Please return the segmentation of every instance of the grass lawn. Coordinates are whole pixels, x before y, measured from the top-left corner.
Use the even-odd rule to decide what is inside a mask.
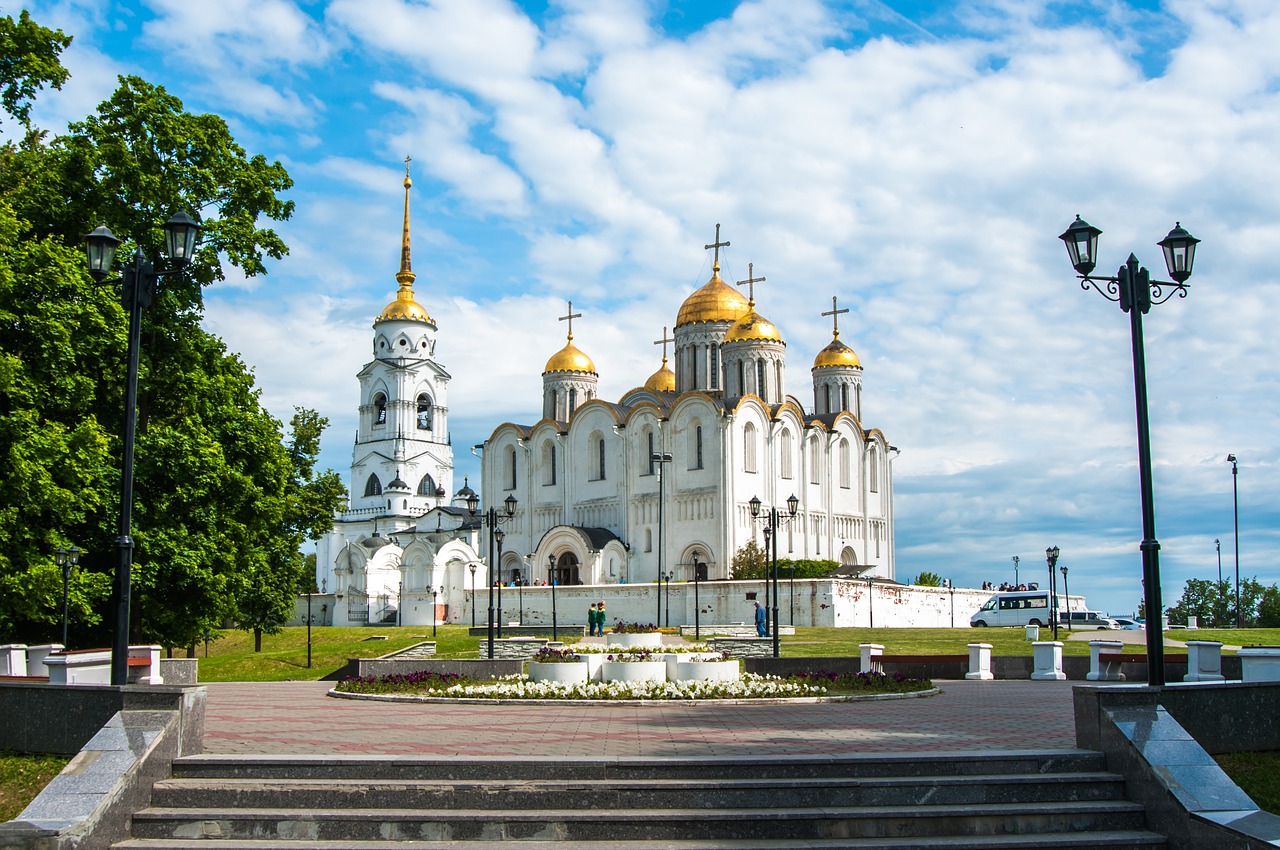
[[[1245,752],[1217,755],[1215,759],[1232,780],[1246,792],[1260,808],[1280,816],[1280,752],[1268,751],[1266,752]]]
[[[261,653],[253,653],[253,634],[236,630],[222,631],[210,645],[205,659],[203,646],[197,646],[201,682],[250,681],[321,680],[342,669],[349,658],[372,658],[433,638],[429,627],[316,627],[312,629],[312,669],[307,670],[306,628],[290,627],[278,635],[264,635]],[[952,629],[926,629],[798,628],[793,636],[781,637],[781,650],[784,657],[857,656],[859,643],[884,644],[886,654],[934,655],[966,654],[968,642],[990,642],[995,656],[1031,656],[1033,649],[1022,628]],[[1280,629],[1206,630],[1173,630],[1167,634],[1175,640],[1219,640],[1228,645],[1280,644]],[[436,629],[437,656],[449,659],[477,658],[478,638],[471,637],[466,626],[441,626]],[[1088,656],[1088,641],[1064,640],[1064,655]],[[1145,643],[1127,644],[1127,652],[1145,653]],[[1115,637],[1115,632],[1100,631],[1089,633],[1100,638]],[[370,640],[379,635],[386,640]]]
[[[0,754],[0,822],[11,820],[16,817],[69,761],[69,757],[48,755],[29,755],[4,752]]]

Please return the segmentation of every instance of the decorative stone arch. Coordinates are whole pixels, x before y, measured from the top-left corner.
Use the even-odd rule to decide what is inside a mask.
[[[844,572],[847,570],[852,569],[855,574],[862,569],[858,563],[856,550],[852,546],[846,545],[842,548],[839,556],[840,560],[840,571]]]
[[[699,581],[705,581],[713,577],[721,577],[711,546],[701,542],[694,542],[686,545],[680,553],[677,565],[677,580],[693,580],[694,572],[694,566],[693,553],[698,552]]]
[[[527,565],[519,553],[510,551],[504,550],[500,562],[499,577],[504,586],[517,579],[528,583],[529,578]]]
[[[416,539],[405,548],[400,556],[401,562],[400,568],[403,578],[405,591],[419,591],[430,586],[432,569],[436,556],[436,547],[424,539]]]

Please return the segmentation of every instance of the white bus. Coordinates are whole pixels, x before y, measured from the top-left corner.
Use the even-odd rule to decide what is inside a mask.
[[[1053,619],[1050,610],[1050,595],[1048,590],[1035,590],[1033,591],[1021,591],[999,592],[995,594],[984,604],[982,608],[971,616],[970,625],[974,627],[1008,627],[1032,625],[1043,626],[1051,624]],[[1064,613],[1067,609],[1063,597],[1058,595],[1058,609]]]

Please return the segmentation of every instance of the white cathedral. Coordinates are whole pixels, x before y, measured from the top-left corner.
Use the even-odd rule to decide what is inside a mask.
[[[360,371],[360,423],[353,452],[349,508],[335,516],[334,530],[317,545],[317,579],[334,600],[333,624],[462,622],[466,604],[492,575],[503,584],[619,585],[655,582],[660,575],[679,581],[731,579],[733,555],[751,539],[760,542],[771,509],[778,511],[777,552],[780,558],[839,560],[844,575],[894,579],[892,453],[882,432],[862,427],[862,367],[856,353],[839,339],[838,310],[832,298],[833,337],[812,363],[812,412],[786,390],[785,342],[776,327],[756,311],[753,269],[748,275],[746,296],[720,278],[718,226],[711,280],[687,297],[677,312],[671,340],[663,333],[662,365],[647,381],[612,403],[597,398],[599,375],[591,358],[573,344],[571,301],[566,345],[550,357],[542,374],[542,419],[530,425],[501,424],[483,444],[481,511],[472,514],[465,504],[478,498],[467,484],[454,495],[446,391],[450,376],[436,360],[436,323],[414,297],[409,234],[409,179],[407,175],[398,297],[374,320],[373,360]],[[503,521],[492,530],[481,520],[490,513]],[[667,365],[666,344],[674,343],[674,371]],[[495,530],[502,543],[489,552]]]

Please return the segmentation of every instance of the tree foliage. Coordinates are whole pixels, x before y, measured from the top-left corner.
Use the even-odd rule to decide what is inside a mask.
[[[1166,610],[1171,623],[1186,624],[1189,616],[1196,616],[1200,625],[1234,625],[1236,621],[1236,602],[1235,589],[1231,581],[1225,580],[1220,582],[1200,579],[1188,579],[1182,595],[1175,605]],[[1254,578],[1243,579],[1240,583],[1240,600],[1241,626],[1254,627],[1261,625],[1264,614],[1271,611],[1263,606],[1280,592],[1274,584],[1269,588],[1265,587]]]
[[[181,209],[202,220],[204,241],[188,271],[162,278],[156,303],[144,312],[136,451],[132,639],[188,647],[229,618],[269,624],[297,593],[302,540],[320,535],[343,489],[335,473],[313,470],[324,420],[312,411],[298,411],[287,447],[280,422],[263,409],[250,369],[202,326],[202,288],[223,279],[228,262],[248,277],[264,273],[267,259],[284,257],[286,245],[265,223],[288,219],[294,206],[278,196],[292,185],[283,167],[241,149],[220,117],[187,113],[178,97],[135,77],[122,77],[117,91],[92,114],[54,137],[34,129],[0,149],[0,458],[0,642],[49,640],[61,615],[61,574],[52,559],[57,547],[77,544],[84,553],[70,589],[73,642],[107,643],[103,624],[118,529],[127,318],[112,287],[94,285],[86,273],[80,247],[85,233],[104,222],[125,242],[120,250],[161,258],[162,224]],[[31,98],[42,84],[59,85],[66,77],[56,57],[69,40],[58,32],[37,27],[24,12],[17,21],[0,17],[0,107],[25,123]]]
[[[922,571],[917,577],[914,583],[916,586],[931,587],[941,587],[944,585],[943,580],[939,575],[930,571]]]
[[[752,540],[740,548],[733,561],[733,577],[737,579],[764,579],[772,576],[771,564],[764,548]],[[839,562],[827,560],[801,559],[778,559],[778,574],[780,578],[821,578],[831,576],[839,567]]]

